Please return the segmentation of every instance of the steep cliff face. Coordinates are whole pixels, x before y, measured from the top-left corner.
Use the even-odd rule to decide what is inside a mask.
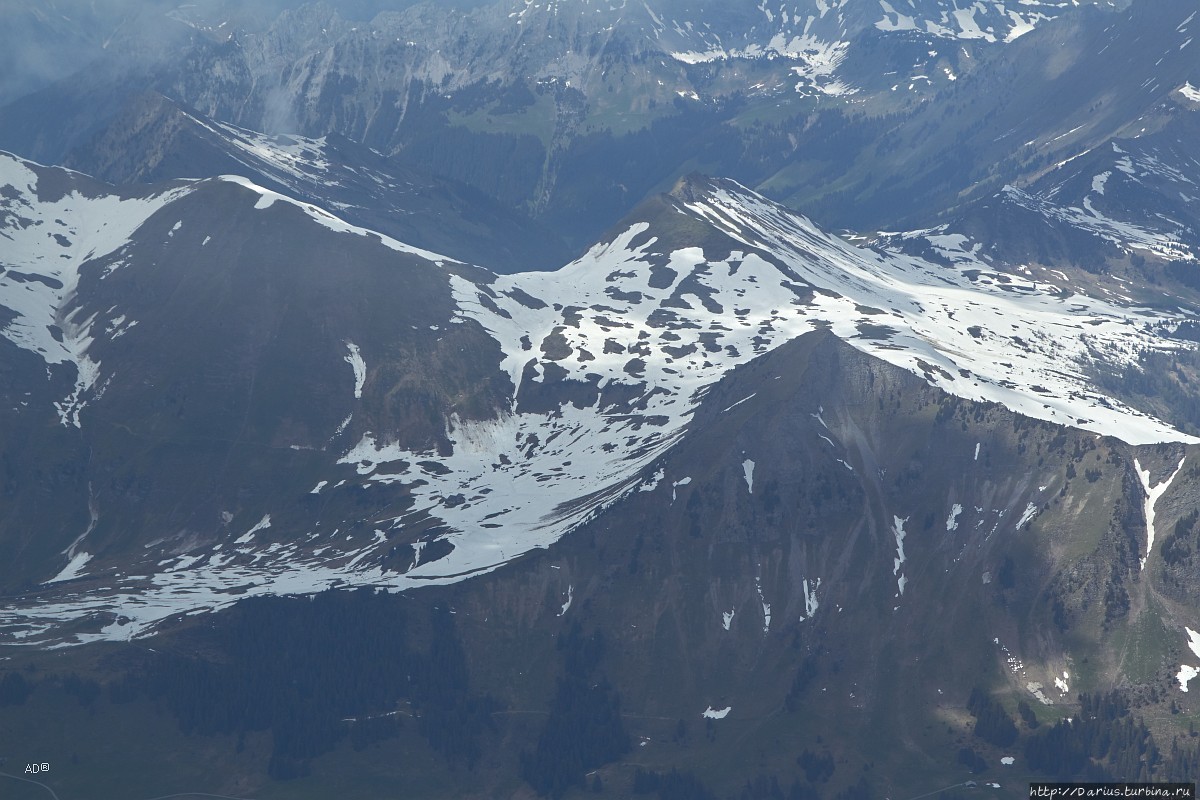
[[[438,177],[398,162],[336,133],[314,138],[280,134],[268,135],[213,121],[152,91],[135,95],[120,113],[84,145],[67,156],[65,166],[79,169],[111,184],[149,184],[175,179],[239,175],[265,187],[334,211],[349,222],[379,232],[406,243],[501,272],[556,268],[573,255],[558,233],[469,186]]]
[[[1195,449],[1170,446],[1140,448],[1022,418],[998,407],[957,400],[824,334],[811,334],[738,369],[708,394],[694,422],[706,435],[691,437],[654,465],[656,479],[547,552],[485,581],[467,583],[437,601],[452,603],[472,655],[473,677],[516,709],[547,700],[545,685],[556,667],[551,651],[518,660],[533,676],[514,680],[489,668],[506,641],[544,642],[575,625],[602,632],[609,646],[604,672],[619,690],[628,729],[645,746],[601,772],[607,786],[627,786],[634,767],[694,770],[720,794],[738,790],[746,778],[730,778],[731,764],[749,763],[784,786],[806,779],[795,758],[804,751],[837,753],[838,777],[824,792],[866,776],[876,789],[909,792],[956,773],[938,766],[965,745],[987,756],[986,777],[1007,785],[1033,774],[1018,742],[998,745],[972,735],[966,700],[976,686],[993,690],[1011,712],[1019,701],[1050,725],[1084,693],[1122,685],[1155,709],[1187,701],[1174,676],[1188,652],[1186,631],[1196,598],[1181,599],[1178,576],[1168,578],[1161,535],[1146,561],[1145,493],[1137,475],[1144,468],[1153,486],[1166,484],[1154,523],[1160,531],[1196,499]],[[1016,753],[1020,767],[1008,771],[999,759]],[[1023,739],[1034,731],[1019,721]]]
[[[1140,360],[1192,353],[1184,315],[1062,292],[972,258],[941,264],[893,252],[859,248],[734,183],[695,176],[640,208],[580,258],[556,272],[497,275],[412,247],[235,176],[113,192],[81,175],[5,159],[6,236],[12,243],[0,281],[14,368],[40,357],[51,384],[11,410],[15,419],[58,420],[44,456],[35,440],[14,439],[11,455],[36,482],[60,445],[65,459],[91,452],[57,507],[74,521],[40,526],[34,502],[3,542],[26,557],[7,561],[12,584],[37,572],[54,585],[8,618],[20,635],[59,638],[61,619],[90,620],[86,640],[144,633],[174,613],[221,606],[233,586],[268,595],[285,574],[293,591],[315,590],[335,581],[408,587],[490,571],[533,549],[544,548],[653,480],[653,462],[707,429],[697,415],[708,392],[729,373],[807,333],[823,330],[958,397],[1000,403],[1029,418],[1071,425],[1134,444],[1195,441],[1156,416],[1146,394],[1109,391],[1095,372],[1139,369]],[[320,143],[258,138],[220,128],[285,182],[329,166],[306,152]],[[105,577],[128,573],[133,558],[141,580],[116,591]],[[744,459],[748,489],[755,459]]]
[[[172,742],[178,723],[211,748],[217,791],[319,795],[340,779],[347,797],[366,797],[395,782],[419,782],[429,796],[592,792],[626,798],[655,774],[683,771],[694,796],[734,796],[758,780],[812,796],[887,796],[973,780],[1000,783],[1000,796],[1019,796],[1028,780],[1057,775],[1119,776],[1137,741],[1165,750],[1193,709],[1177,675],[1195,660],[1187,644],[1196,606],[1192,524],[1200,485],[1194,445],[1136,446],[947,395],[913,374],[856,350],[825,331],[806,334],[729,372],[708,390],[680,444],[648,464],[636,488],[554,545],[473,580],[391,596],[341,593],[290,601],[250,601],[220,616],[181,619],[144,644],[68,651],[42,667],[99,677],[126,706],[95,701],[91,717],[148,712],[148,735]],[[1063,744],[1046,732],[1077,711],[1079,694],[1095,697],[1115,687],[1154,732],[1100,753],[1085,771],[1036,760]],[[243,701],[258,717],[239,712],[231,701],[245,666],[270,675],[267,644],[276,642],[315,699],[300,713]],[[96,797],[119,796],[120,788],[73,766],[66,781],[89,779]],[[1179,777],[1180,760],[1163,756],[1147,765],[1146,777]],[[48,679],[24,713],[61,700]],[[1113,724],[1135,724],[1118,703]],[[132,757],[104,750],[118,768]],[[43,663],[29,651],[15,655],[23,663]],[[392,686],[378,700],[365,686]],[[351,690],[368,673],[384,679]]]
[[[26,581],[38,562],[67,564],[46,577],[66,580],[89,572],[82,565],[108,551],[116,572],[127,574],[130,556],[156,573],[153,563],[217,544],[227,530],[251,529],[271,512],[242,505],[281,492],[303,499],[315,484],[302,462],[333,447],[335,460],[367,431],[418,451],[445,447],[444,408],[463,419],[489,418],[504,404],[498,349],[480,328],[467,322],[451,325],[454,303],[446,271],[419,249],[358,229],[314,207],[235,178],[161,185],[117,195],[81,176],[5,158],[4,166],[6,239],[2,286],[9,322],[4,331],[7,357],[27,385],[7,412],[12,422],[5,445],[18,512],[8,518],[4,579],[10,586]],[[53,505],[41,503],[43,477],[57,458],[76,461]],[[47,448],[26,434],[46,425]],[[31,378],[28,356],[44,362]]]

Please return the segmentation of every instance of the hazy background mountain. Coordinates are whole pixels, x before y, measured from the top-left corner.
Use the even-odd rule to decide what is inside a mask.
[[[1200,769],[1193,681],[1199,672],[1200,286],[1200,85],[1195,2],[810,2],[114,3],[87,3],[4,3],[0,53],[0,325],[0,770],[52,762],[40,779],[61,797],[128,798],[194,791],[260,798],[495,797],[822,798],[1025,797],[1030,780],[1192,780]],[[18,799],[46,790],[0,776]]]
[[[333,131],[432,174],[464,183],[553,227],[575,247],[585,246],[642,199],[695,169],[729,176],[802,208],[831,227],[892,227],[936,214],[967,189],[1016,181],[1053,158],[1074,154],[1136,116],[1171,91],[1192,66],[1185,49],[1139,47],[1139,36],[1186,40],[1186,31],[1174,30],[1191,9],[1185,1],[1139,6],[1133,25],[1109,2],[1077,9],[1068,22],[1037,30],[1063,9],[1053,4],[976,4],[958,12],[935,2],[912,7],[898,17],[869,2],[771,7],[747,2],[707,6],[579,3],[493,3],[470,8],[399,4],[372,16],[365,8],[325,4],[259,9],[246,24],[204,6],[157,16],[150,32],[122,32],[122,45],[104,51],[85,72],[12,103],[0,120],[0,147],[46,163],[72,162],[85,171],[98,172],[78,154],[147,85],[208,117],[258,131],[319,137]],[[1151,73],[1160,79],[1152,87],[1140,85]],[[66,112],[72,124],[52,124]]]

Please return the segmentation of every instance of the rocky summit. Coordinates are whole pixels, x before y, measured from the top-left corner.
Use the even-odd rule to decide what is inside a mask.
[[[804,798],[1026,797],[1034,781],[1194,781],[1200,631],[1200,328],[1200,68],[1191,47],[1197,8],[1183,0],[1084,3],[539,1],[211,3],[10,3],[11,77],[0,81],[0,795],[114,799],[195,793],[243,798],[514,797]],[[74,57],[47,68],[38,55],[70,47]]]

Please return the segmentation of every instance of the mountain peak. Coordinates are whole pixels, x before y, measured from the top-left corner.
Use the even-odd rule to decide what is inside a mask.
[[[721,183],[716,179],[700,172],[691,172],[679,179],[670,190],[668,195],[684,202],[695,202],[712,192]]]

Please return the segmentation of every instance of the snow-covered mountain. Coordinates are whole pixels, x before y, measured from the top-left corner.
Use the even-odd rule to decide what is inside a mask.
[[[1164,101],[1129,125],[1123,135],[1098,143],[1042,171],[1037,178],[1018,186],[1008,185],[993,196],[971,203],[950,222],[928,230],[882,235],[875,241],[914,253],[962,261],[977,258],[996,265],[1014,265],[1023,274],[1056,284],[1062,288],[1099,294],[1121,302],[1180,303],[1190,308],[1196,303],[1194,269],[1200,254],[1200,222],[1194,201],[1200,181],[1200,163],[1193,152],[1200,120],[1195,101],[1189,98],[1190,83],[1184,82]]]
[[[518,217],[531,217],[579,252],[638,203],[693,170],[730,176],[835,228],[898,230],[924,225],[958,199],[1025,182],[1043,168],[1110,136],[1176,87],[1191,81],[1186,0],[1129,8],[1123,3],[993,3],[907,2],[882,5],[861,0],[837,4],[511,2],[407,5],[383,10],[297,3],[263,23],[177,14],[169,19],[175,47],[142,59],[135,27],[86,70],[11,103],[0,117],[0,148],[43,163],[62,163],[98,177],[142,171],[136,164],[121,164],[120,150],[140,154],[141,138],[115,145],[111,132],[133,130],[129,110],[147,87],[214,124],[311,139],[359,143],[416,172],[470,187]],[[167,168],[171,177],[209,177],[220,172],[182,174]],[[359,224],[386,229],[379,217]]]
[[[1019,800],[1032,780],[1191,780],[1200,762],[1194,735],[1200,587],[1200,78],[1195,57],[1196,0],[1066,2],[967,0],[449,0],[0,2],[0,149],[0,245],[0,761],[55,764],[37,779],[61,797],[163,796],[189,790],[233,797],[529,796],[867,800],[921,796],[942,785]]]
[[[56,446],[90,451],[103,471],[79,474],[52,535],[4,537],[36,556],[45,589],[5,610],[7,636],[34,641],[128,638],[175,614],[219,607],[246,595],[312,592],[333,584],[413,587],[477,576],[551,543],[632,493],[654,490],[664,478],[656,463],[681,442],[706,433],[690,425],[712,388],[733,372],[808,332],[829,331],[852,347],[902,368],[950,395],[1004,406],[1027,418],[1095,432],[1133,445],[1194,439],[1097,387],[1099,371],[1132,369],[1146,353],[1188,351],[1195,345],[1174,335],[1184,315],[1076,293],[988,265],[949,234],[928,237],[950,257],[934,260],[855,246],[735,183],[694,177],[641,208],[582,257],[556,272],[496,276],[349,224],[327,211],[234,177],[184,182],[116,194],[82,176],[5,157],[2,305],[9,310],[7,358],[22,366],[27,396],[5,411],[15,425],[54,420]],[[13,458],[41,459],[36,441],[10,441]],[[178,463],[175,451],[183,441],[204,441],[203,453]],[[32,504],[13,518],[35,520],[42,511]],[[62,623],[89,623],[65,635]]]
[[[336,133],[316,138],[279,134],[270,136],[208,119],[184,108],[155,92],[137,95],[93,140],[67,157],[66,166],[76,167],[114,185],[158,183],[166,180],[236,174],[269,188],[333,211],[347,221],[460,260],[483,264],[499,272],[557,267],[572,255],[556,233],[465,185],[438,178],[387,158]]]
[[[331,112],[353,127],[343,131],[354,138],[395,146],[394,132],[384,130],[434,91],[458,103],[461,91],[468,107],[478,85],[554,85],[581,93],[599,111],[592,124],[610,114],[645,113],[648,99],[666,103],[678,97],[715,99],[731,93],[786,89],[803,95],[835,97],[876,90],[896,71],[925,66],[925,74],[904,83],[912,92],[945,85],[970,64],[969,45],[994,45],[1013,41],[1066,10],[1060,2],[947,2],[943,0],[905,0],[894,5],[870,0],[790,2],[613,2],[602,0],[504,0],[463,10],[426,4],[380,14],[368,21],[346,21],[333,7],[317,4],[286,12],[265,32],[230,37],[237,45],[196,54],[233,78],[253,81],[233,120],[256,129],[306,132],[327,127]],[[879,36],[916,45],[901,64],[868,59],[882,74],[861,87],[841,73],[840,66],[859,49],[876,49]],[[211,116],[228,117],[230,86],[215,85],[195,75],[175,73],[170,91]],[[1110,0],[1084,4],[1111,11],[1124,5]],[[619,87],[622,93],[615,104],[603,95]],[[353,87],[343,84],[339,76],[356,75]]]

